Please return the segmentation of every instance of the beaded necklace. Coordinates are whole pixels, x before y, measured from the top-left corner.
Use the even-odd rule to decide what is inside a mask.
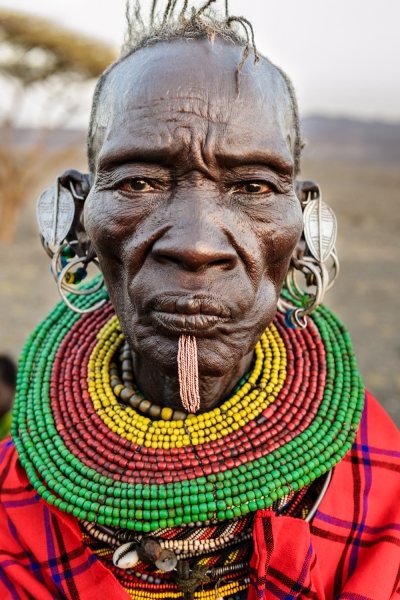
[[[202,590],[195,593],[195,597],[203,600],[208,597],[215,598],[214,591],[218,582],[218,595],[233,600],[240,600],[243,593],[247,593],[249,565],[253,550],[251,537],[254,512],[239,520],[222,523],[219,527],[179,528],[154,533],[160,541],[174,539],[174,548],[177,553],[176,541],[197,540],[218,538],[219,534],[223,535],[226,530],[230,529],[231,536],[229,546],[215,551],[210,550],[202,557],[202,551],[198,548],[196,561],[190,560],[190,564],[202,564],[208,567],[207,574],[213,583],[203,586]],[[113,564],[113,552],[131,537],[132,533],[125,530],[116,531],[106,527],[97,526],[84,521],[81,525],[83,533],[83,541],[113,573],[131,597],[137,599],[146,591],[153,600],[160,597],[169,591],[174,591],[174,587],[169,578],[154,567],[139,562],[131,569],[122,570]],[[289,502],[282,500],[274,503],[273,509],[279,515],[287,515],[304,519],[319,503],[323,482],[319,481],[302,489]],[[237,532],[247,533],[247,539],[236,549],[230,550],[234,545]],[[234,593],[234,587],[242,590]]]
[[[220,407],[201,415],[184,415],[158,407],[152,409],[131,380],[129,358],[121,330],[110,303],[95,313],[79,316],[60,303],[29,338],[21,356],[12,429],[12,434],[19,457],[31,483],[44,500],[86,522],[153,536],[163,530],[192,527],[211,527],[233,519],[242,519],[260,509],[270,509],[279,499],[286,498],[303,489],[338,463],[350,448],[355,436],[363,407],[364,393],[348,333],[334,315],[324,307],[317,308],[304,331],[288,329],[279,314],[257,343],[253,369]],[[245,578],[236,571],[236,585],[218,593],[227,597],[246,589]],[[103,290],[91,296],[79,297],[79,308],[87,308],[107,296]],[[171,582],[166,598],[181,597],[180,589]],[[156,587],[148,597],[155,598]]]

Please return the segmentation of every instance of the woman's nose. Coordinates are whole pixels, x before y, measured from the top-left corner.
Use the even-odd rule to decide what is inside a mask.
[[[152,254],[155,260],[160,263],[175,263],[185,270],[196,272],[213,267],[217,267],[224,270],[231,270],[237,265],[238,256],[234,248],[230,243],[226,234],[215,225],[211,227],[201,223],[193,215],[192,223],[187,222],[173,227],[154,243],[152,250]]]

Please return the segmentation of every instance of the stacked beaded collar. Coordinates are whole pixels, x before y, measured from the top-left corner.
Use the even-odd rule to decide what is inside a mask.
[[[304,331],[288,329],[281,315],[277,315],[256,346],[254,368],[220,407],[201,415],[187,415],[150,405],[135,388],[122,333],[110,303],[94,313],[81,317],[60,303],[30,337],[22,353],[18,379],[12,434],[21,462],[31,483],[44,500],[86,522],[152,535],[169,528],[210,526],[227,520],[241,518],[259,509],[264,509],[302,489],[336,465],[350,449],[360,421],[364,398],[364,390],[357,368],[349,335],[335,316],[324,307],[317,308]],[[87,308],[105,297],[101,291],[89,297],[81,297],[77,302],[81,308]]]
[[[147,532],[162,528],[211,520],[222,520],[267,507],[292,490],[297,491],[336,465],[350,448],[360,420],[364,395],[349,336],[335,316],[322,306],[315,313],[306,330],[288,330],[279,314],[257,345],[254,370],[247,381],[219,408],[199,416],[190,415],[183,421],[153,420],[130,406],[120,404],[110,385],[110,364],[124,339],[110,304],[95,313],[80,317],[60,303],[29,338],[21,357],[12,433],[21,462],[33,486],[46,501],[75,516],[90,522]],[[79,303],[86,307],[100,298],[82,298]]]

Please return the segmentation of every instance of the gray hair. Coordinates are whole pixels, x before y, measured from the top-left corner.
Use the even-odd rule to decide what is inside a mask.
[[[127,26],[124,43],[122,47],[120,57],[106,69],[97,82],[93,98],[87,143],[88,162],[90,170],[93,174],[96,168],[94,147],[95,127],[98,108],[102,91],[108,76],[112,70],[129,57],[141,49],[153,46],[162,42],[168,42],[179,39],[196,39],[207,38],[213,41],[217,38],[243,48],[242,57],[237,68],[237,88],[240,93],[240,76],[243,65],[252,52],[254,63],[258,62],[260,56],[274,67],[284,80],[290,100],[295,131],[294,152],[295,176],[300,172],[300,158],[303,145],[301,138],[298,105],[294,87],[288,75],[268,59],[257,52],[252,25],[245,17],[229,15],[228,0],[225,0],[225,15],[223,16],[210,9],[210,5],[218,0],[208,0],[198,8],[188,6],[189,0],[183,0],[183,6],[180,12],[176,14],[177,0],[167,0],[163,13],[156,13],[157,0],[153,0],[149,19],[147,23],[143,17],[139,0],[131,8],[130,0],[126,1],[126,18]],[[239,26],[243,28],[244,36],[239,30]]]

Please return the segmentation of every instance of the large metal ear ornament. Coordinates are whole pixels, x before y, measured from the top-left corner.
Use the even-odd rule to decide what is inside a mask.
[[[99,291],[104,284],[104,280],[102,276],[92,287],[76,287],[87,275],[87,268],[90,262],[100,268],[93,249],[85,253],[76,239],[71,239],[73,234],[72,227],[75,215],[75,201],[85,201],[84,197],[77,194],[71,180],[69,184],[69,190],[61,184],[59,177],[54,184],[43,192],[37,202],[37,218],[42,244],[45,250],[52,260],[51,270],[56,281],[61,298],[70,309],[80,314],[90,313],[102,307],[107,300],[103,299],[86,309],[80,309],[71,302],[65,293],[88,296]]]
[[[36,213],[40,233],[43,238],[46,245],[55,246],[59,246],[64,240],[69,232],[73,222],[75,211],[74,199],[72,193],[60,184],[58,176],[55,183],[41,194],[37,202]]]
[[[316,199],[307,199],[306,206],[303,214],[304,228],[304,235],[309,250],[313,257],[320,263],[324,263],[330,256],[335,246],[337,235],[337,222],[336,217],[333,211],[327,204],[322,201],[322,196],[320,188],[318,186],[318,194]]]
[[[307,317],[323,300],[325,292],[332,287],[339,274],[339,262],[335,248],[337,233],[337,221],[334,212],[327,204],[323,202],[320,187],[315,198],[311,198],[311,192],[305,203],[305,208],[303,213],[304,233],[306,244],[305,258],[297,260],[298,270],[291,266],[286,277],[286,290],[294,301],[294,305],[281,296],[278,302],[278,310],[284,313],[286,325],[290,328],[304,329],[307,325]],[[305,288],[297,281],[296,272],[302,272],[306,284]]]

